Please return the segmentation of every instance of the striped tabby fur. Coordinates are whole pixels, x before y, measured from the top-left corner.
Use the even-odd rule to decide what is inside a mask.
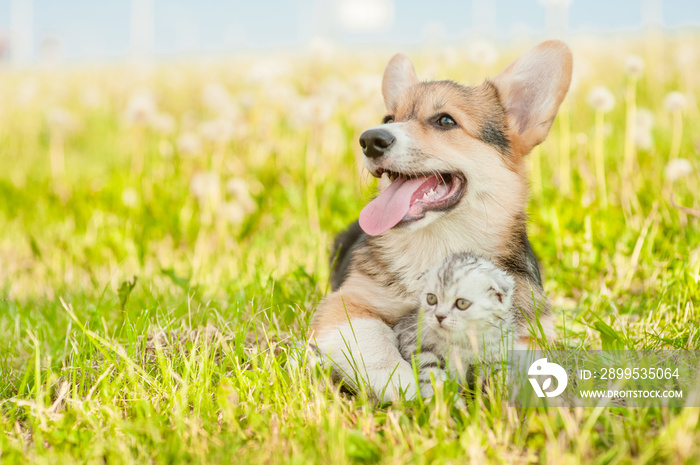
[[[512,305],[515,282],[511,276],[488,260],[469,253],[452,255],[429,270],[421,277],[424,290],[421,296],[420,307],[399,321],[394,330],[398,338],[400,354],[410,363],[414,359],[417,367],[421,393],[424,397],[432,395],[431,372],[439,383],[449,376],[456,377],[462,381],[466,380],[471,366],[477,361],[499,356],[504,347],[511,344],[517,318]]]

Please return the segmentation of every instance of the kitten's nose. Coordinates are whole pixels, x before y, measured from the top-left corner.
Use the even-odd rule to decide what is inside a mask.
[[[436,314],[436,319],[437,319],[439,324],[443,323],[442,322],[446,317],[447,316],[437,315]]]

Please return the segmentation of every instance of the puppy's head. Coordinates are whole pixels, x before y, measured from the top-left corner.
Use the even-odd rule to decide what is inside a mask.
[[[398,225],[412,229],[426,225],[456,209],[469,209],[475,199],[491,196],[513,200],[522,208],[526,194],[526,185],[523,174],[523,157],[546,138],[559,106],[569,87],[572,64],[571,54],[566,44],[548,40],[522,55],[492,80],[475,87],[466,87],[450,81],[419,82],[412,64],[405,55],[395,55],[389,62],[384,73],[382,89],[387,111],[383,124],[365,131],[360,138],[366,168],[376,177],[386,176],[384,190],[360,214],[360,225],[369,235],[378,235]]]

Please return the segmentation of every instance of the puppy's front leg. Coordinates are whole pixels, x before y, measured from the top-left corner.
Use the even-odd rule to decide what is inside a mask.
[[[401,357],[398,347],[398,341],[392,329],[361,299],[351,295],[342,296],[339,290],[324,299],[313,322],[313,339],[322,357],[331,363],[334,371],[353,387],[358,389],[361,384],[366,384],[376,398],[383,402],[396,401],[402,392],[407,400],[415,398],[419,389],[411,365]]]

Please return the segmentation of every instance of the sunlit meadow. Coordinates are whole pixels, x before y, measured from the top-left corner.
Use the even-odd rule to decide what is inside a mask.
[[[328,255],[333,236],[354,220],[376,186],[363,170],[357,136],[382,119],[381,70],[393,51],[350,52],[319,42],[310,53],[158,64],[0,70],[0,457],[3,463],[230,463],[287,462],[303,463],[488,462],[511,463],[698,463],[700,459],[700,409],[623,408],[510,409],[503,394],[469,397],[465,409],[455,407],[441,394],[431,401],[375,406],[363,396],[350,397],[331,382],[327,372],[307,368],[299,348],[316,305],[329,290]],[[529,156],[531,242],[542,264],[559,331],[558,348],[700,349],[700,138],[698,36],[649,36],[641,39],[571,40],[576,62],[572,87],[546,142]],[[487,43],[465,43],[435,50],[408,50],[421,77],[475,84],[496,73],[532,43],[495,49]]]

